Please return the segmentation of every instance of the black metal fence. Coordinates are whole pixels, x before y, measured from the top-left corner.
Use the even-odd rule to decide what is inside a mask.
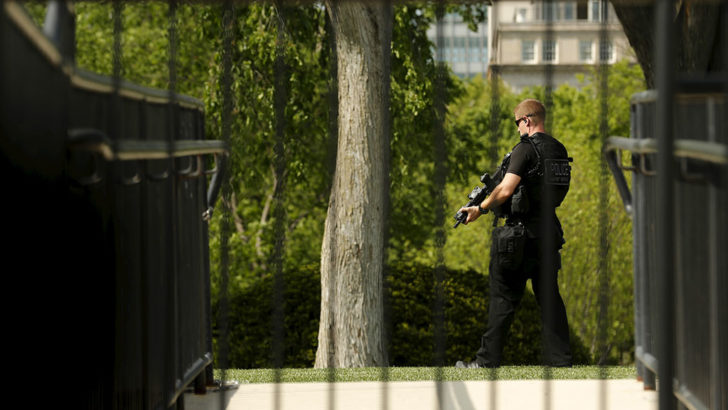
[[[728,132],[719,124],[728,112],[726,100],[728,81],[725,71],[701,76],[676,70],[674,39],[678,28],[673,24],[674,12],[671,2],[663,1],[656,4],[656,71],[656,90],[634,96],[631,103],[632,139],[612,137],[605,143],[604,150],[628,213],[633,215],[635,298],[635,334],[637,366],[646,388],[656,388],[655,374],[660,381],[659,404],[661,409],[673,409],[678,405],[693,409],[722,409],[728,407],[727,374],[726,312],[725,295],[728,291],[726,253],[726,184],[728,173]],[[621,171],[620,149],[632,152],[632,164],[625,168],[633,172],[631,193]],[[728,31],[723,26],[715,33],[725,41]],[[728,11],[724,4],[720,11],[725,16]]]
[[[674,166],[677,171],[673,181],[674,197],[658,196],[657,181],[660,175],[656,167],[657,144],[660,137],[655,132],[657,92],[649,91],[634,96],[631,103],[632,123],[631,138],[611,137],[605,145],[605,151],[627,211],[633,217],[635,306],[635,337],[638,372],[647,389],[656,389],[656,376],[663,362],[671,361],[675,371],[674,384],[660,387],[672,391],[682,404],[692,409],[722,409],[728,402],[728,344],[725,339],[726,307],[725,296],[728,292],[726,277],[726,213],[727,206],[726,170],[728,163],[728,134],[719,125],[726,112],[725,94],[697,93],[676,94],[673,119],[666,122],[674,127]],[[673,254],[664,254],[656,247],[659,223],[656,210],[666,201],[673,201],[675,208],[674,223]],[[673,312],[663,312],[659,304],[666,296],[659,283],[665,281],[674,282]],[[661,352],[658,342],[661,337],[674,339],[674,350]],[[674,278],[657,268],[659,258],[674,266]],[[632,163],[623,167],[620,156],[622,150],[632,152]],[[660,325],[660,320],[666,313],[675,326],[667,331]],[[630,191],[622,170],[632,171],[632,187]]]
[[[7,266],[20,265],[27,274],[15,274],[8,284],[13,289],[29,289],[40,279],[46,283],[36,292],[43,305],[43,331],[27,328],[29,321],[22,317],[17,324],[32,338],[53,340],[50,346],[22,352],[43,357],[46,364],[62,363],[71,351],[80,356],[65,365],[68,378],[77,384],[78,402],[83,407],[157,408],[175,406],[180,393],[196,379],[200,386],[211,382],[212,342],[210,312],[210,279],[206,221],[218,191],[226,149],[222,142],[206,141],[201,102],[175,93],[173,85],[168,91],[152,90],[123,82],[119,76],[105,77],[75,69],[70,38],[73,28],[59,8],[55,44],[49,41],[15,3],[3,3],[0,18],[0,168],[10,198],[2,208],[8,219],[3,232],[14,241],[7,250]],[[719,120],[728,117],[724,83],[713,84],[723,93],[681,92],[673,103],[671,87],[666,87],[658,100],[654,92],[637,95],[632,100],[632,139],[610,138],[604,148],[628,212],[634,216],[635,334],[638,373],[648,388],[656,388],[656,375],[675,382],[661,385],[661,408],[672,408],[673,393],[687,408],[725,408],[728,401],[728,343],[726,335],[727,253],[726,172],[728,137]],[[230,32],[226,32],[225,73],[230,76]],[[631,151],[632,165],[624,168],[618,150]],[[659,74],[658,86],[674,84],[671,74]],[[229,134],[229,88],[223,116]],[[630,188],[621,169],[633,171]],[[672,67],[668,55],[661,67]],[[550,68],[546,68],[547,82],[551,86]],[[212,186],[207,183],[208,174],[214,174]],[[208,170],[214,156],[217,168]]]
[[[105,77],[75,68],[72,51],[59,40],[72,33],[73,22],[64,6],[49,9],[45,27],[54,26],[48,39],[18,4],[4,1],[0,7],[1,121],[0,158],[6,195],[2,210],[10,216],[2,231],[11,242],[5,263],[19,270],[8,283],[13,292],[33,289],[25,296],[39,307],[38,320],[20,320],[21,335],[39,344],[35,349],[21,348],[20,373],[38,371],[34,364],[61,374],[68,392],[62,401],[76,408],[167,408],[176,405],[178,396],[196,380],[203,388],[211,379],[212,350],[208,232],[207,221],[216,197],[227,148],[219,141],[205,141],[203,103],[169,90],[148,89],[124,82],[118,77]],[[207,176],[213,175],[213,184],[208,188]]]

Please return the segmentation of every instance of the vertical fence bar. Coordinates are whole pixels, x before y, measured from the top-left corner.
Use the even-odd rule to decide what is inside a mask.
[[[4,2],[0,7],[0,56],[3,60],[0,64],[0,119],[3,119],[0,123],[0,135],[7,135],[6,126],[4,122],[5,117],[3,113],[6,113],[5,96],[6,91],[5,89],[6,67],[7,61],[5,58],[5,22],[7,18]],[[0,153],[4,154],[1,150]],[[4,159],[1,156],[0,159]]]
[[[728,198],[728,165],[724,164],[720,169],[716,184],[710,187],[711,220],[710,249],[711,260],[709,281],[711,290],[710,291],[710,371],[711,387],[710,394],[713,408],[717,410],[728,410],[728,376],[726,350],[726,331],[728,320],[728,309],[723,292],[728,286],[725,273],[728,268],[728,257],[724,251],[728,236],[725,231],[728,224],[728,220],[723,214],[721,204],[725,205]],[[720,10],[719,43],[723,48],[720,78],[722,86],[721,94],[722,112],[717,112],[716,102],[712,97],[709,101],[708,120],[712,140],[728,145],[728,130],[724,127],[720,130],[715,129],[717,123],[716,118],[722,114],[722,118],[728,118],[728,52],[724,51],[728,43],[728,0],[722,0]]]
[[[169,279],[167,304],[169,308],[167,329],[169,341],[168,361],[166,368],[167,380],[173,381],[172,391],[167,394],[173,396],[167,400],[170,404],[174,403],[173,398],[175,394],[175,382],[179,380],[180,370],[178,366],[180,362],[180,349],[178,333],[180,327],[178,303],[179,275],[177,256],[178,239],[177,230],[178,211],[176,199],[177,181],[175,169],[175,159],[173,155],[176,139],[179,132],[178,120],[179,114],[176,100],[177,76],[177,53],[178,47],[177,24],[177,0],[169,0],[168,29],[168,74],[169,78],[168,93],[168,107],[167,130],[168,152],[167,167],[168,173],[166,198],[167,220],[168,227],[166,234]]]
[[[140,238],[140,280],[142,292],[141,299],[141,321],[142,329],[141,333],[142,347],[141,351],[142,361],[141,371],[142,375],[142,386],[145,386],[142,401],[147,408],[153,407],[152,398],[152,393],[149,388],[152,379],[151,372],[153,352],[150,351],[153,338],[151,328],[152,319],[150,312],[154,297],[150,288],[154,280],[151,275],[153,270],[150,262],[154,253],[151,247],[151,237],[146,231],[153,218],[149,205],[153,197],[150,193],[149,182],[147,178],[140,178],[139,203],[140,222],[139,226]],[[148,107],[140,103],[139,112],[139,140],[147,140],[148,136],[149,122]],[[148,160],[138,166],[146,171],[148,164]]]
[[[555,262],[554,252],[556,248],[552,232],[556,229],[555,222],[555,209],[550,209],[553,202],[553,193],[545,184],[545,180],[541,180],[542,204],[540,212],[540,226],[541,234],[539,239],[540,243],[541,264],[539,274],[540,285],[538,290],[542,313],[542,324],[543,328],[555,326],[557,320],[555,313],[556,295],[552,293],[550,283],[554,281],[554,285],[558,290],[558,270],[554,268]],[[553,23],[556,17],[554,0],[544,0],[542,6],[541,17],[545,24],[545,30],[541,52],[540,60],[544,61],[544,67],[545,93],[543,102],[546,114],[545,118],[552,114],[552,101],[554,60],[545,61],[546,45],[553,46],[552,52],[555,60],[556,49]],[[543,331],[542,336],[542,359],[544,363],[542,375],[544,382],[544,410],[550,410],[552,406],[552,369],[547,358],[549,353],[547,332]],[[550,120],[547,124],[554,124]]]
[[[328,144],[329,150],[328,157],[329,187],[329,196],[334,183],[338,150],[338,119],[339,115],[338,106],[338,58],[336,40],[336,33],[330,13],[326,12],[325,21],[329,36],[329,46],[330,50],[328,96],[329,107],[328,112]],[[328,354],[326,367],[327,377],[327,391],[328,409],[333,410],[335,407],[335,390],[336,372],[334,354]],[[337,272],[330,272],[328,283],[328,289],[325,290],[332,306],[336,305]],[[331,315],[332,325],[327,327],[327,338],[331,346],[330,352],[335,352],[335,315]],[[337,260],[334,254],[331,260]],[[337,266],[332,263],[332,267]]]
[[[380,381],[383,382],[380,408],[384,410],[388,409],[390,371],[389,370],[389,326],[390,318],[389,314],[388,259],[389,217],[391,212],[390,194],[391,134],[392,123],[390,106],[391,102],[391,70],[393,27],[393,6],[391,0],[382,0],[384,26],[382,30],[382,45],[383,71],[385,75],[383,83],[383,100],[381,106],[382,111],[383,133],[381,153],[383,153],[384,178],[385,182],[381,185],[384,208],[383,214],[382,243],[382,284],[380,296],[382,300],[382,313],[381,326],[384,361],[380,366]]]
[[[490,124],[490,136],[488,158],[488,169],[495,169],[498,165],[498,143],[500,136],[500,83],[500,73],[498,67],[491,67],[490,89],[491,93]]]
[[[108,119],[109,135],[114,145],[120,137],[119,129],[121,110],[121,100],[120,93],[122,62],[122,52],[121,43],[123,27],[122,21],[123,3],[119,0],[115,0],[112,4],[113,39],[112,48],[112,92],[109,103],[110,113]],[[120,374],[125,373],[129,365],[125,359],[122,343],[114,343],[114,357],[113,376],[110,388],[110,403],[114,406],[129,405],[123,401],[120,391],[127,389],[121,387]],[[114,222],[113,216],[116,212],[116,190],[114,185],[116,178],[116,171],[120,168],[116,162],[110,168],[110,177],[106,179],[105,187],[109,206],[107,210],[112,226]],[[114,341],[119,341],[119,335],[124,334],[123,324],[120,319],[122,313],[117,305],[114,310]],[[118,260],[115,260],[115,278],[111,281],[114,285],[113,295],[118,298],[119,286],[119,277],[123,271]],[[116,250],[116,243],[110,246]],[[114,238],[113,234],[108,236]]]
[[[491,67],[491,102],[490,129],[491,133],[490,138],[490,151],[488,157],[488,169],[495,169],[498,165],[498,143],[500,135],[500,73],[498,67]],[[489,400],[489,409],[495,410],[497,406],[497,390],[498,368],[492,367],[487,370],[487,377],[490,381],[488,394]],[[493,14],[491,11],[489,18],[493,18]],[[491,6],[492,12],[496,6]],[[492,228],[491,230],[491,239],[492,237]],[[493,254],[489,257],[493,258]]]
[[[599,377],[601,380],[599,384],[599,399],[600,409],[607,409],[606,361],[609,357],[609,349],[607,328],[609,328],[609,290],[610,282],[608,210],[609,191],[608,187],[609,179],[609,172],[605,157],[600,154],[599,195],[600,201],[598,227],[600,244],[598,272],[599,276],[598,301],[599,305],[597,338],[598,352]],[[608,2],[604,0],[600,4],[599,57],[599,69],[598,73],[599,83],[599,136],[602,146],[609,135],[608,122],[608,84],[609,66],[608,55],[603,55],[609,41],[607,29],[607,22]]]
[[[719,326],[718,322],[720,293],[718,266],[720,251],[718,247],[720,240],[720,218],[718,210],[720,182],[716,184],[708,184],[708,278],[709,288],[708,292],[709,314],[709,336],[710,362],[709,366],[710,396],[706,404],[710,406],[712,400],[714,409],[720,409],[721,405],[720,398],[720,365]],[[706,104],[707,112],[706,121],[708,129],[708,141],[716,143],[715,112],[715,101],[713,97],[708,97]]]
[[[728,268],[728,257],[724,251],[728,236],[725,231],[728,220],[723,214],[720,204],[725,204],[728,197],[728,165],[724,164],[717,178],[718,183],[711,187],[711,238],[710,305],[710,326],[711,350],[710,354],[711,368],[711,396],[712,406],[717,410],[728,410],[728,376],[726,350],[726,329],[728,321],[728,305],[725,300],[725,295],[720,292],[728,287],[725,273]],[[715,101],[710,99],[709,115],[715,116],[709,122],[714,139],[723,144],[728,146],[728,130],[724,126],[720,131],[715,129],[716,121],[716,115],[722,114],[722,118],[728,118],[728,53],[724,51],[728,43],[728,0],[722,0],[720,10],[719,41],[723,48],[721,65],[722,69],[721,78],[722,113],[717,111]]]
[[[652,329],[651,288],[650,273],[654,268],[651,261],[652,250],[652,243],[649,228],[653,217],[652,213],[648,214],[648,203],[652,203],[652,190],[648,189],[655,183],[651,177],[641,172],[633,172],[634,211],[633,222],[633,228],[636,233],[634,240],[636,244],[635,248],[635,319],[636,359],[645,390],[654,390],[656,386],[654,370],[646,365],[646,357],[648,353],[652,358],[654,354],[652,347],[653,334]],[[648,134],[646,119],[648,113],[645,102],[632,102],[631,116],[633,138],[642,139],[646,138]],[[642,157],[632,156],[633,166],[639,166]]]
[[[285,205],[286,168],[285,137],[287,122],[285,111],[288,97],[288,69],[285,59],[286,55],[286,6],[280,1],[276,2],[277,30],[274,70],[274,119],[275,123],[274,156],[274,191],[273,195],[274,243],[271,265],[274,279],[272,315],[272,351],[274,374],[274,409],[280,409],[282,405],[281,398],[282,369],[284,364],[284,340],[285,336],[284,321],[284,308],[285,302],[283,294],[285,286],[283,268],[285,237],[286,212]]]
[[[444,405],[443,367],[445,360],[445,311],[444,290],[445,273],[443,247],[445,243],[444,220],[444,210],[445,202],[444,193],[446,178],[446,171],[445,167],[446,155],[444,122],[446,110],[445,103],[445,77],[447,73],[443,53],[443,21],[445,10],[445,4],[441,1],[436,6],[437,25],[436,29],[437,45],[436,78],[435,77],[433,106],[435,117],[433,135],[433,143],[435,166],[434,183],[435,201],[435,242],[436,250],[434,298],[434,343],[435,353],[434,357],[437,404],[437,409],[442,409]]]
[[[218,341],[217,364],[221,372],[220,379],[219,409],[224,410],[226,406],[226,398],[227,392],[224,388],[227,376],[229,346],[228,325],[229,303],[228,295],[229,281],[229,239],[233,229],[231,202],[232,187],[228,179],[229,172],[221,176],[221,202],[222,208],[219,232],[220,248],[220,282],[218,298]],[[232,110],[233,106],[232,89],[232,62],[234,27],[234,9],[231,0],[226,0],[222,7],[222,70],[220,82],[222,93],[221,132],[222,140],[230,147],[232,123]],[[232,155],[231,155],[226,169],[232,169]]]
[[[676,407],[673,391],[674,363],[674,305],[674,231],[673,222],[674,216],[673,126],[674,64],[674,35],[673,19],[674,11],[673,2],[668,0],[659,0],[656,5],[656,59],[655,63],[658,98],[656,103],[655,132],[658,141],[657,168],[657,221],[656,225],[657,239],[656,244],[657,258],[656,273],[661,276],[655,285],[659,287],[658,302],[658,343],[657,350],[659,365],[658,374],[660,385],[658,394],[660,410],[671,410]]]
[[[642,317],[642,309],[641,304],[643,299],[641,283],[640,284],[642,274],[641,257],[643,246],[641,240],[641,205],[643,198],[640,186],[639,174],[633,171],[632,178],[632,194],[633,208],[631,217],[632,221],[633,249],[633,296],[635,347],[635,356],[634,358],[638,381],[643,381],[646,374],[646,369],[639,356],[638,350],[644,343],[642,328],[643,324]],[[637,106],[630,101],[630,134],[631,138],[639,138],[639,124],[636,120],[636,112]],[[632,166],[635,164],[635,157],[631,156]]]
[[[112,67],[112,82],[114,91],[112,97],[112,112],[117,113],[120,103],[119,91],[121,80],[121,72],[122,68],[121,63],[122,56],[121,39],[123,27],[122,19],[123,5],[122,0],[114,0],[112,12],[113,30]],[[112,122],[110,129],[110,137],[114,140],[117,136],[117,124]],[[112,121],[115,121],[115,115],[111,115]]]
[[[636,327],[641,342],[637,345],[636,354],[638,361],[643,366],[643,385],[645,390],[654,390],[656,386],[655,374],[656,368],[654,361],[655,354],[653,345],[654,335],[653,326],[654,302],[654,283],[651,279],[654,275],[654,230],[649,229],[654,226],[655,212],[647,212],[654,209],[654,177],[642,172],[634,172],[633,177],[633,191],[635,195],[635,214],[633,222],[637,227],[638,258],[636,267],[635,286],[639,286],[639,298],[635,299],[637,319],[639,322]],[[638,139],[644,139],[654,135],[653,122],[653,111],[647,107],[652,107],[652,100],[648,103],[642,100],[632,102],[632,110],[633,136]],[[643,158],[639,156],[633,156],[633,166],[639,166]]]

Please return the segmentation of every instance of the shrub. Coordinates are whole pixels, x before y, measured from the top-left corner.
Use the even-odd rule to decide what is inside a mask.
[[[273,368],[273,325],[272,321],[273,305],[273,275],[266,275],[241,289],[231,289],[229,298],[228,337],[228,368]],[[291,368],[312,367],[315,359],[320,307],[320,285],[319,268],[315,266],[306,266],[284,273],[283,300],[283,367]],[[213,333],[219,335],[217,305],[213,313]]]
[[[435,286],[435,272],[432,267],[414,266],[389,267],[388,282],[389,352],[390,366],[432,366],[435,362],[434,324]],[[231,291],[229,315],[229,368],[272,368],[272,332],[273,278],[268,274],[244,288]],[[445,321],[445,365],[452,365],[457,360],[473,360],[487,323],[488,277],[475,271],[445,270],[443,286]],[[314,366],[320,307],[320,283],[318,266],[304,266],[284,273],[283,367],[295,368]],[[540,364],[541,338],[540,311],[532,292],[527,290],[514,318],[504,351],[504,364]],[[571,340],[575,363],[584,364],[589,362],[587,351],[582,342],[572,333]],[[216,323],[213,330],[218,334]]]
[[[432,267],[408,266],[393,269],[389,277],[390,289],[392,336],[390,346],[390,364],[396,366],[418,366],[434,364],[434,332],[435,272]],[[447,270],[444,275],[443,285],[446,341],[445,362],[448,366],[459,360],[474,361],[476,352],[480,345],[481,337],[487,327],[488,286],[488,276],[472,270],[463,271]],[[527,289],[514,317],[504,348],[503,364],[540,364],[541,338],[540,309],[532,292]],[[589,362],[587,350],[581,341],[571,331],[571,344],[575,363],[585,364]]]

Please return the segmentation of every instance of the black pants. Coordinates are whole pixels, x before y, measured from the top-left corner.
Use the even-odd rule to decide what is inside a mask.
[[[516,270],[503,269],[491,256],[490,273],[490,296],[487,331],[482,337],[481,346],[476,355],[476,360],[481,366],[496,367],[501,365],[503,348],[506,335],[513,320],[515,310],[522,298],[527,280],[531,279],[534,292],[541,309],[543,356],[543,365],[556,366],[570,366],[572,361],[569,339],[569,327],[564,304],[558,289],[558,271],[560,267],[560,253],[552,246],[549,254],[543,254],[543,242],[536,239],[526,239],[523,264]]]

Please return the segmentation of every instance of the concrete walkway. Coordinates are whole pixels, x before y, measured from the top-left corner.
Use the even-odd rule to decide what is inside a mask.
[[[216,409],[239,410],[247,409],[262,410],[397,410],[401,409],[506,410],[583,410],[587,409],[610,410],[656,410],[658,399],[655,391],[643,391],[643,384],[635,380],[521,380],[517,381],[481,381],[441,382],[442,407],[438,407],[437,382],[352,382],[329,384],[321,383],[259,384],[242,384],[238,389],[227,391],[224,397],[218,392],[201,395],[185,394],[185,410],[211,410]]]

